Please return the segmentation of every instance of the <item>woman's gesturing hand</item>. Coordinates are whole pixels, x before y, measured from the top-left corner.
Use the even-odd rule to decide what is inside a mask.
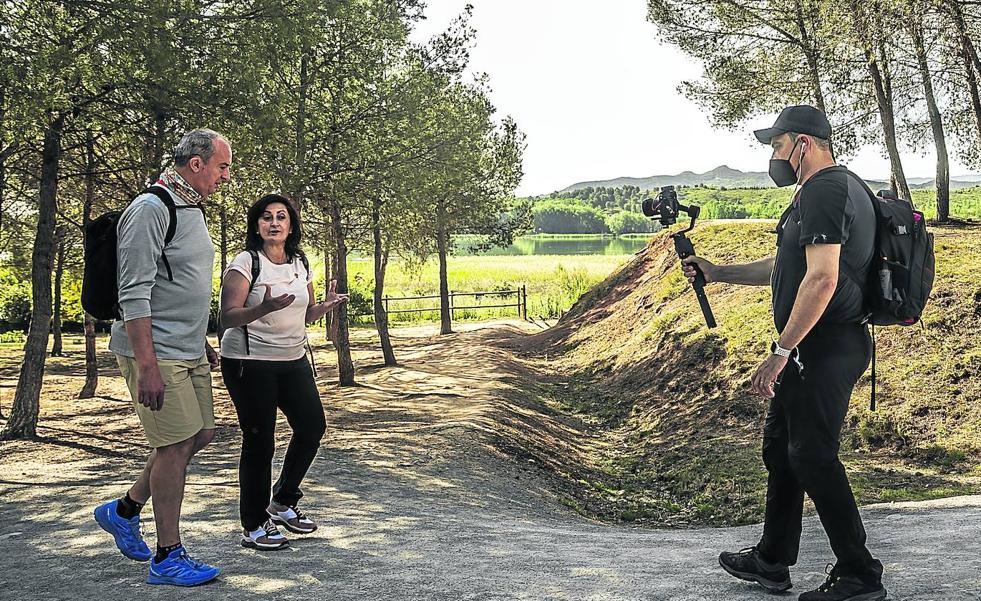
[[[283,309],[293,303],[296,297],[292,294],[284,294],[274,297],[272,297],[269,284],[260,284],[266,288],[265,289],[264,297],[261,304],[266,314],[274,312]]]
[[[337,307],[349,300],[349,294],[338,294],[336,291],[336,280],[331,280],[328,285],[328,289],[326,297],[322,302],[310,305],[307,311],[306,322],[311,323],[317,321]],[[313,293],[311,285],[310,289],[311,297]]]
[[[320,303],[327,312],[344,303],[349,300],[349,294],[338,294],[336,291],[337,284],[336,280],[332,280],[329,282],[327,294],[324,300]]]

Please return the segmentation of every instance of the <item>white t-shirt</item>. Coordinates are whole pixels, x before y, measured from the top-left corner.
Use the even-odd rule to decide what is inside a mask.
[[[249,339],[249,354],[246,353],[244,331],[242,327],[231,328],[225,331],[220,344],[220,353],[222,357],[234,359],[251,359],[281,361],[292,361],[303,357],[305,353],[306,332],[305,315],[309,303],[308,286],[313,277],[304,267],[302,260],[297,256],[292,263],[279,265],[272,262],[260,250],[259,254],[260,272],[256,283],[246,300],[245,307],[251,307],[261,304],[265,294],[265,284],[269,285],[272,298],[286,293],[295,295],[295,299],[291,305],[268,314],[247,324]],[[238,254],[228,266],[222,279],[231,271],[239,272],[251,283],[252,259],[250,253],[246,251]]]

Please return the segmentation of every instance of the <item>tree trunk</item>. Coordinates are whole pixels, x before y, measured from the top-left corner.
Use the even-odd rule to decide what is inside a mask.
[[[329,289],[330,283],[334,278],[332,257],[335,251],[331,239],[329,232],[324,233],[323,247],[324,269],[324,291],[325,297]],[[325,336],[336,346],[336,341],[337,334],[335,330],[336,320],[336,311],[332,311],[324,316]]]
[[[883,75],[876,53],[882,51],[881,44],[874,49],[867,40],[863,44],[866,61],[866,66],[871,78],[881,123],[883,130],[885,144],[890,160],[892,174],[896,182],[896,191],[900,198],[911,201],[911,194],[903,170],[897,142],[894,113],[888,78]],[[856,33],[868,40],[875,32],[870,31],[863,21],[864,9],[858,5],[857,0],[852,0],[850,8],[856,29]]]
[[[899,197],[908,201],[913,199],[905,175],[897,140],[891,75],[888,70],[889,63],[886,57],[884,44],[880,40],[878,48],[881,57],[879,61],[872,60],[869,65],[870,73],[873,78],[873,84],[876,88],[876,96],[880,109],[880,117],[882,122],[885,142],[890,159],[891,169],[896,182],[896,190]]]
[[[220,239],[220,253],[221,269],[220,274],[224,274],[227,267],[228,245],[228,229],[226,204],[223,198],[219,206],[219,217]]]
[[[6,92],[6,85],[5,83],[0,86],[0,247],[2,247],[3,235],[6,181],[6,165],[7,157],[5,145],[6,139],[6,110],[5,106]]]
[[[166,135],[166,115],[163,109],[158,106],[153,109],[153,136],[150,160],[151,164],[147,166],[147,181],[152,183],[159,176],[163,160]]]
[[[817,52],[813,45],[812,33],[808,30],[802,5],[799,0],[795,4],[796,22],[800,36],[803,54],[808,66],[808,74],[812,90],[811,94],[816,107],[826,114],[828,113],[825,98],[822,87],[819,61]],[[829,140],[832,154],[834,156],[833,141]]]
[[[979,91],[978,72],[979,68],[975,49],[968,33],[961,6],[958,0],[951,0],[947,3],[957,32],[960,54],[963,61],[971,102],[979,137],[981,141],[981,91]]]
[[[292,197],[299,212],[302,208],[303,200],[304,170],[300,167],[306,164],[306,131],[305,127],[307,110],[307,99],[309,92],[309,63],[310,51],[306,41],[301,48],[299,81],[295,130],[294,167],[292,171],[294,176],[300,176],[292,187]]]
[[[453,334],[448,281],[447,257],[448,253],[448,236],[446,225],[445,209],[440,205],[437,216],[437,246],[439,265],[440,322],[441,320],[440,334]]]
[[[45,366],[47,342],[51,317],[51,276],[57,202],[58,173],[61,150],[61,137],[65,119],[65,115],[58,115],[45,129],[43,145],[37,221],[37,231],[32,256],[32,314],[11,415],[2,433],[0,439],[35,438],[39,413],[39,399]]]
[[[957,30],[967,54],[968,60],[972,63],[974,68],[977,72],[981,73],[981,59],[979,57],[975,46],[968,31],[961,2],[956,0],[952,0],[951,4],[953,9]]]
[[[96,342],[95,321],[86,311],[84,314],[84,329],[85,351],[86,358],[85,363],[85,381],[81,390],[78,394],[77,398],[82,399],[93,398],[97,389],[99,372],[96,357]]]
[[[78,395],[80,399],[92,398],[95,394],[98,383],[98,370],[96,348],[95,320],[85,311],[84,316],[85,355],[85,369],[86,375],[84,384]],[[84,232],[91,220],[91,214],[94,201],[96,180],[95,171],[96,167],[95,160],[94,137],[91,130],[87,130],[85,151],[86,163],[85,186],[82,221]]]
[[[4,219],[5,196],[6,188],[6,158],[3,154],[3,149],[0,148],[0,248],[2,248],[3,239]],[[0,146],[2,146],[3,140],[0,138]]]
[[[946,223],[949,219],[950,190],[949,159],[946,144],[942,116],[937,103],[927,57],[922,26],[921,24],[915,24],[912,38],[915,48],[918,66],[923,84],[928,111],[937,154],[936,179],[937,221]]]
[[[962,55],[964,58],[969,92],[979,138],[981,141],[981,91],[979,88],[978,76],[973,67],[966,49],[962,49]]]
[[[384,248],[380,220],[381,200],[376,197],[373,203],[372,218],[374,250],[374,273],[373,310],[376,329],[378,333],[386,366],[398,366],[390,337],[388,323],[388,316],[383,298],[384,292],[384,282],[388,259],[388,251]]]
[[[340,386],[348,386],[355,385],[355,370],[351,355],[346,303],[339,306],[334,313],[336,336],[335,345],[338,359],[339,381]],[[334,198],[330,200],[331,219],[331,226],[335,244],[335,278],[337,282],[336,290],[338,294],[344,294],[348,292],[347,259],[348,251],[344,234],[339,204]]]
[[[56,229],[57,249],[55,268],[55,277],[53,311],[52,326],[53,344],[51,354],[53,356],[63,356],[62,319],[61,305],[62,299],[62,289],[64,258],[65,234],[63,226]]]

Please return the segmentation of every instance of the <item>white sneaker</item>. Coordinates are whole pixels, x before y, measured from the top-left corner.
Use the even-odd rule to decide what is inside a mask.
[[[271,503],[267,510],[271,520],[280,525],[290,532],[298,534],[308,534],[314,532],[317,528],[317,524],[296,510],[295,507],[282,506],[274,503]]]
[[[243,547],[261,550],[277,550],[285,547],[289,544],[288,539],[281,533],[271,519],[265,522],[262,526],[250,532],[243,530],[241,543]]]

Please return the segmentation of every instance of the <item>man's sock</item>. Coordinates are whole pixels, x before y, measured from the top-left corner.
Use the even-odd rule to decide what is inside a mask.
[[[134,501],[127,492],[125,496],[119,499],[116,509],[117,514],[121,517],[128,520],[140,514],[140,512],[144,506],[144,504]]]
[[[154,560],[157,563],[159,563],[168,557],[170,553],[179,548],[182,547],[182,543],[178,542],[176,544],[164,547],[161,547],[158,543],[157,547],[157,551]]]

